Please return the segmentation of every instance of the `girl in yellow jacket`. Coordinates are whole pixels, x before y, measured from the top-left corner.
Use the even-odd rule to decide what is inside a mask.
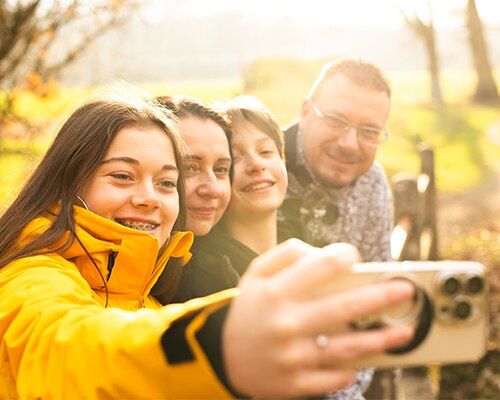
[[[410,297],[413,293],[407,285],[394,282],[379,290],[354,290],[347,295],[307,296],[326,279],[332,279],[356,260],[355,249],[342,244],[318,252],[298,241],[288,242],[257,259],[241,282],[240,287],[182,304],[161,305],[157,299],[170,294],[180,269],[165,270],[166,261],[171,257],[179,259],[179,266],[188,259],[193,234],[182,231],[184,210],[182,160],[174,118],[149,99],[120,91],[117,96],[89,101],[74,112],[63,125],[50,148],[17,197],[0,219],[0,398],[227,398],[233,396],[299,396],[335,390],[348,384],[354,376],[353,370],[342,368],[342,364],[405,342],[411,337],[411,330],[403,328],[336,336],[331,328]],[[352,301],[357,307],[345,307],[346,301]]]

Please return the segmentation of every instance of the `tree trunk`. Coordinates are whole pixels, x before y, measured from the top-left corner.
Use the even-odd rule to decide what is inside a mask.
[[[442,104],[443,102],[439,75],[438,58],[436,49],[436,45],[434,32],[433,25],[431,24],[423,31],[423,35],[428,56],[428,66],[431,79],[431,89],[432,99],[436,102]]]
[[[487,46],[484,36],[482,23],[479,16],[476,5],[475,0],[468,0],[467,5],[467,23],[473,60],[477,76],[477,83],[476,90],[473,97],[474,101],[481,102],[492,102],[500,100],[496,84],[492,72],[491,66],[488,55]]]
[[[436,48],[435,32],[432,19],[432,11],[429,4],[429,23],[426,23],[416,15],[411,16],[407,14],[400,8],[400,11],[405,20],[412,30],[422,39],[423,39],[427,55],[428,63],[428,67],[431,83],[431,97],[433,101],[442,104],[443,102],[439,74],[439,60]]]

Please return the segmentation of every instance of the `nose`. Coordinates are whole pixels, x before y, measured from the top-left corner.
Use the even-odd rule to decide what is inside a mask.
[[[345,126],[345,130],[342,135],[338,138],[337,142],[339,146],[343,149],[348,152],[354,152],[358,150],[359,145],[357,137],[357,128],[351,125]]]
[[[221,197],[223,193],[223,188],[222,190],[221,184],[213,172],[204,175],[201,179],[203,180],[198,189],[198,192],[200,196],[208,197],[213,198],[217,198]]]
[[[266,168],[265,167],[261,159],[256,155],[248,155],[246,158],[246,169],[247,173],[251,174],[255,174],[260,172],[264,170]]]
[[[158,196],[152,184],[148,183],[144,183],[138,187],[138,189],[133,195],[131,199],[132,204],[136,207],[145,207],[155,209],[160,208],[161,204]]]

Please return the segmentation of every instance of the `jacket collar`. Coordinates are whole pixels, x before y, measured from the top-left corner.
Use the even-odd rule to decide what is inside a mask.
[[[129,298],[142,298],[148,295],[152,287],[165,267],[166,263],[170,257],[183,257],[186,262],[190,257],[189,249],[193,240],[193,232],[180,232],[172,235],[164,252],[158,260],[158,240],[150,234],[126,227],[74,205],[75,225],[75,230],[78,240],[74,240],[69,247],[63,250],[56,250],[57,254],[67,260],[73,262],[90,285],[94,291],[104,291],[103,277],[106,281],[108,294]],[[31,222],[25,229],[21,237],[21,242],[31,239],[47,229],[53,223],[54,217],[52,213],[47,216],[39,217]],[[48,250],[54,250],[66,241],[69,235],[69,231],[59,242],[49,246]],[[86,249],[94,261],[94,265],[85,250]]]
[[[305,162],[301,162],[299,158],[298,149],[299,125],[297,121],[284,129],[285,145],[285,153],[287,168],[287,170],[295,176],[303,188],[313,182],[313,178],[310,172],[306,167]]]

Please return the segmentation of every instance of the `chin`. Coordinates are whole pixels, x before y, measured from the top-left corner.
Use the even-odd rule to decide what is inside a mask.
[[[325,186],[335,188],[340,188],[350,184],[351,183],[356,179],[354,178],[347,178],[342,179],[337,178],[333,179],[329,178],[322,181]]]
[[[194,236],[199,237],[206,236],[211,230],[212,226],[208,227],[201,227],[203,228],[198,227],[197,229],[185,229],[189,231],[190,230],[193,232]]]

